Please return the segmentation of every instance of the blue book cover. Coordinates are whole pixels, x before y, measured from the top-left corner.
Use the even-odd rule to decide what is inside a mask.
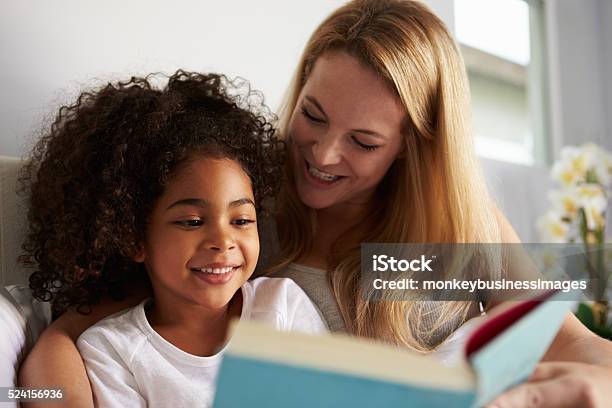
[[[465,359],[453,366],[445,365],[435,358],[384,344],[345,335],[312,336],[298,333],[280,332],[256,322],[241,321],[236,324],[218,376],[214,407],[338,407],[407,406],[430,407],[480,407],[506,389],[525,380],[530,374],[552,341],[572,303],[568,295],[558,291],[540,299],[505,304],[499,310],[495,310],[472,332],[466,344]]]

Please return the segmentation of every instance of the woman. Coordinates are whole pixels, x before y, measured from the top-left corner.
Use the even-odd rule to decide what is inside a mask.
[[[401,302],[371,303],[359,293],[359,254],[361,242],[518,242],[516,234],[488,197],[473,151],[468,120],[468,92],[463,63],[456,46],[443,23],[419,2],[394,0],[353,1],[339,9],[320,25],[308,42],[282,115],[281,134],[286,139],[290,155],[287,167],[288,181],[278,201],[277,227],[279,247],[272,268],[276,274],[294,278],[318,305],[332,329],[378,338],[424,351],[433,349],[469,318],[479,313],[477,305],[471,302],[419,303]],[[607,385],[612,382],[612,347],[586,330],[570,314],[531,381],[500,396],[494,403],[502,407],[597,406],[612,398]],[[80,332],[96,320],[139,300],[135,295],[124,303],[105,302],[86,317],[68,311],[45,331],[20,372],[22,385],[35,386],[64,384],[70,403],[81,407],[92,402],[84,369],[73,343]]]

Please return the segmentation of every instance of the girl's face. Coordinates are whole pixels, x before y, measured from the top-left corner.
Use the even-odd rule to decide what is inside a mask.
[[[305,205],[315,209],[322,209],[345,204],[365,204],[369,202],[376,188],[400,152],[403,145],[401,131],[406,114],[398,96],[393,92],[381,77],[347,53],[341,52],[327,52],[318,58],[300,95],[290,121],[288,133],[293,143],[292,153],[294,161],[295,181],[298,194]]]
[[[138,261],[144,262],[152,282],[155,298],[166,304],[201,306],[214,311],[224,307],[254,271],[259,253],[259,243],[253,194],[250,180],[237,162],[227,159],[195,158],[180,166],[167,184],[163,194],[156,203],[151,214],[142,253]]]

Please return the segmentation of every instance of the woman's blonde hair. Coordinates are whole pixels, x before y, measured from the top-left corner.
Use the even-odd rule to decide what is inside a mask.
[[[302,89],[319,57],[327,51],[345,51],[375,71],[395,89],[406,110],[408,124],[404,130],[405,155],[394,163],[379,187],[386,196],[370,219],[367,227],[351,231],[343,236],[357,236],[358,240],[339,239],[328,259],[328,279],[348,329],[355,334],[408,346],[421,351],[431,350],[465,320],[472,302],[435,302],[371,301],[372,294],[362,291],[360,281],[360,242],[395,243],[483,243],[500,241],[495,211],[488,194],[474,151],[469,120],[469,93],[464,65],[456,44],[442,21],[421,2],[406,0],[355,0],[334,11],[314,32],[306,46],[281,113],[281,135],[291,144],[288,126]],[[311,248],[316,231],[316,212],[301,202],[294,185],[293,167],[290,156],[286,167],[288,178],[277,202],[279,240],[282,249],[272,270],[277,270],[307,254]]]

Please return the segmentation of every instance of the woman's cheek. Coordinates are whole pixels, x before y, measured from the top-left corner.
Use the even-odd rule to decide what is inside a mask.
[[[307,122],[305,118],[299,116],[295,116],[292,120],[288,129],[289,134],[294,143],[299,144],[297,145],[305,144],[315,136],[315,130]]]
[[[358,177],[369,184],[376,185],[380,183],[393,163],[393,159],[382,155],[374,156],[376,155],[360,155],[358,160],[352,160],[352,168],[357,177]]]

